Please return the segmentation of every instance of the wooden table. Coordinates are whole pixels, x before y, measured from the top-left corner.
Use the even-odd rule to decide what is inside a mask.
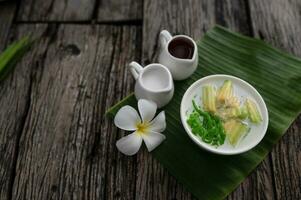
[[[125,133],[116,129],[109,120],[104,117],[105,110],[128,94],[133,90],[133,79],[125,68],[132,59],[145,64],[156,61],[158,49],[157,41],[160,30],[166,29],[175,34],[181,33],[190,35],[196,39],[201,38],[205,32],[217,23],[249,36],[258,37],[274,46],[301,57],[301,0],[295,0],[139,0],[63,0],[24,0],[0,2],[0,50],[16,39],[29,34],[41,38],[7,78],[0,86],[0,199],[96,199],[137,199],[141,200],[170,199],[186,200],[195,198],[174,178],[143,148],[135,157],[124,157],[115,147],[116,140],[122,137]],[[300,115],[261,165],[230,195],[227,199],[301,199],[301,120]]]

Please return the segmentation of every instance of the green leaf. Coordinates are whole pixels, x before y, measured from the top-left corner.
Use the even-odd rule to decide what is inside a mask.
[[[30,40],[31,39],[27,36],[25,37],[24,37],[18,41],[10,45],[5,51],[1,53],[0,58],[0,81],[1,81],[5,78],[9,71],[11,71],[16,64],[23,56],[29,47],[32,43]]]
[[[201,41],[198,42],[199,58],[199,64],[195,73],[187,80],[175,83],[175,93],[173,99],[165,108],[167,123],[167,128],[164,133],[168,139],[152,153],[154,157],[192,193],[200,199],[223,199],[239,185],[248,175],[264,158],[298,115],[301,109],[301,81],[296,81],[301,79],[301,60],[286,53],[281,52],[260,40],[247,37],[230,31],[224,28],[217,26],[208,32]],[[263,97],[267,105],[270,118],[268,130],[266,135],[259,145],[247,152],[239,155],[229,156],[216,155],[202,150],[191,141],[182,126],[180,118],[180,107],[181,99],[185,91],[192,83],[201,78],[212,74],[226,74],[233,75],[245,80],[254,86]],[[112,117],[116,113],[121,106],[128,104],[135,105],[136,103],[134,96],[132,95],[125,99],[119,104],[110,109],[109,113]]]

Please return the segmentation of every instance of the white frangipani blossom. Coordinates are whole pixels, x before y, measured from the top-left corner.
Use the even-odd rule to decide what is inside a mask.
[[[153,102],[141,98],[138,102],[139,116],[137,112],[133,107],[129,106],[125,106],[120,109],[117,113],[114,119],[114,123],[118,128],[129,131],[134,131],[134,132],[118,140],[116,144],[118,150],[127,155],[133,155],[137,153],[141,146],[143,140],[149,152],[156,148],[166,137],[162,134],[160,132],[164,131],[166,127],[165,114],[164,110],[161,112],[154,118],[157,109],[157,105]]]

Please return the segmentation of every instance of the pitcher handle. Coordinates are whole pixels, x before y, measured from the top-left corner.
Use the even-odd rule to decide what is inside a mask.
[[[161,45],[162,49],[163,48],[165,47],[168,41],[172,39],[172,35],[166,30],[162,30],[164,31],[161,31],[159,36]]]
[[[129,64],[129,69],[135,80],[137,80],[139,76],[139,75],[143,69],[143,67],[139,64],[136,62],[134,61]]]

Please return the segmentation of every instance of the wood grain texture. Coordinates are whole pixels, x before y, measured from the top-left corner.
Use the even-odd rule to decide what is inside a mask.
[[[142,20],[143,4],[143,0],[100,0],[98,6],[98,15],[97,20],[101,22],[113,22],[119,21],[117,22],[124,21],[133,21]]]
[[[208,30],[216,24],[220,24],[224,26],[228,27],[232,30],[240,32],[246,35],[252,35],[252,31],[249,25],[248,8],[244,1],[208,1],[204,0],[202,1],[149,1],[144,2],[143,42],[143,50],[142,55],[143,63],[146,64],[157,61],[158,52],[158,35],[161,30],[166,29],[173,34],[185,34],[190,35],[195,39],[199,39]],[[167,172],[148,154],[144,153],[138,157],[138,178],[137,183],[138,187],[136,193],[137,199],[194,199],[174,178],[170,178]],[[232,193],[227,199],[254,199],[254,197],[271,199],[273,195],[273,187],[271,167],[268,157],[261,166],[243,182],[234,193]],[[155,18],[161,20],[154,20]]]
[[[157,59],[158,45],[158,35],[161,30],[166,29],[174,34],[186,34],[191,36],[195,39],[199,39],[205,32],[211,28],[217,23],[229,27],[233,30],[248,34],[250,33],[247,21],[248,21],[244,1],[240,0],[230,1],[231,0],[223,1],[219,1],[203,0],[199,1],[195,0],[181,1],[180,0],[174,1],[157,1],[145,0],[144,5],[144,11],[143,32],[145,35],[143,41],[143,59],[144,63],[148,63]]]
[[[147,199],[170,199],[185,200],[195,198],[153,158],[144,148],[135,156],[129,158],[118,152],[115,146],[116,141],[127,133],[118,130],[103,115],[106,109],[133,91],[133,80],[125,68],[128,62],[135,60],[146,64],[156,61],[158,53],[158,34],[164,28],[175,34],[187,34],[197,39],[217,23],[244,34],[259,37],[275,46],[301,57],[301,36],[300,17],[301,3],[297,0],[248,0],[183,0],[143,0],[104,1],[92,0],[20,0],[17,22],[73,22],[88,23],[92,20],[108,23],[128,23],[132,26],[66,25],[12,25],[16,6],[14,2],[0,2],[0,51],[12,41],[26,34],[31,33],[42,38],[18,65],[14,71],[0,86],[0,158],[0,199]],[[269,156],[227,199],[301,199],[301,150],[301,140],[300,133],[301,121],[300,116]],[[143,28],[134,25],[143,18]]]
[[[0,51],[4,48],[7,42],[7,37],[9,32],[15,15],[16,3],[14,2],[0,2]]]
[[[44,21],[84,21],[91,20],[93,13],[95,4],[95,0],[24,0],[20,2],[18,17],[18,21],[35,21],[39,22]]]
[[[228,200],[241,200],[239,199],[247,200],[262,199],[271,200],[275,199],[275,194],[274,185],[273,178],[274,180],[270,159],[270,154],[256,169],[256,170],[251,173],[248,178],[243,181],[236,190],[227,197]]]
[[[301,7],[301,2],[297,0],[284,1],[278,0],[270,0],[264,1],[256,0],[254,1],[250,1],[250,12],[252,19],[252,24],[255,35],[261,38],[274,46],[301,57],[301,29],[300,25],[301,21],[301,15],[300,11]],[[301,121],[299,117],[288,130],[286,134],[276,146],[271,154],[274,177],[275,193],[277,199],[301,199],[301,150],[301,139],[300,135],[301,129]],[[300,79],[300,75],[296,74],[296,81]]]
[[[0,90],[0,105],[1,109],[0,116],[0,155],[1,159],[0,166],[0,199],[11,199],[12,193],[12,188],[14,181],[16,160],[18,156],[19,140],[23,128],[29,105],[29,96],[31,88],[31,76],[32,66],[39,62],[40,62],[46,47],[46,37],[41,44],[35,46],[35,47],[30,54],[26,54],[20,63],[16,67],[12,73],[1,83]],[[37,32],[37,27],[33,26],[30,32],[25,31],[22,29],[10,32],[10,35],[13,40],[20,38],[29,33],[36,37],[45,30],[44,27],[39,27],[40,32]],[[30,62],[33,58],[37,61],[34,63]]]
[[[274,151],[272,151],[272,163],[275,180],[274,179],[276,192],[275,193],[278,199],[289,199],[293,200],[297,199],[301,199],[301,168],[300,170],[301,162],[301,140],[300,136],[301,130],[301,116],[299,116],[295,122],[291,126],[288,130],[286,134],[276,146]]]
[[[136,159],[123,156],[116,150],[115,141],[122,136],[104,117],[105,110],[113,104],[120,100],[122,95],[132,90],[132,80],[125,67],[128,62],[135,59],[139,61],[140,53],[140,29],[136,27],[62,25],[60,26],[48,26],[47,30],[49,42],[41,41],[38,45],[47,45],[47,50],[43,57],[43,62],[37,62],[38,56],[32,56],[25,60],[29,65],[35,64],[31,76],[31,86],[28,111],[19,144],[19,151],[12,193],[12,199],[114,199],[118,198],[130,199],[133,195],[135,184],[128,184],[128,181],[135,183]],[[32,30],[31,26],[24,25],[24,29],[28,31]],[[42,50],[40,48],[35,48],[33,52]],[[43,30],[34,30],[38,33]]]

